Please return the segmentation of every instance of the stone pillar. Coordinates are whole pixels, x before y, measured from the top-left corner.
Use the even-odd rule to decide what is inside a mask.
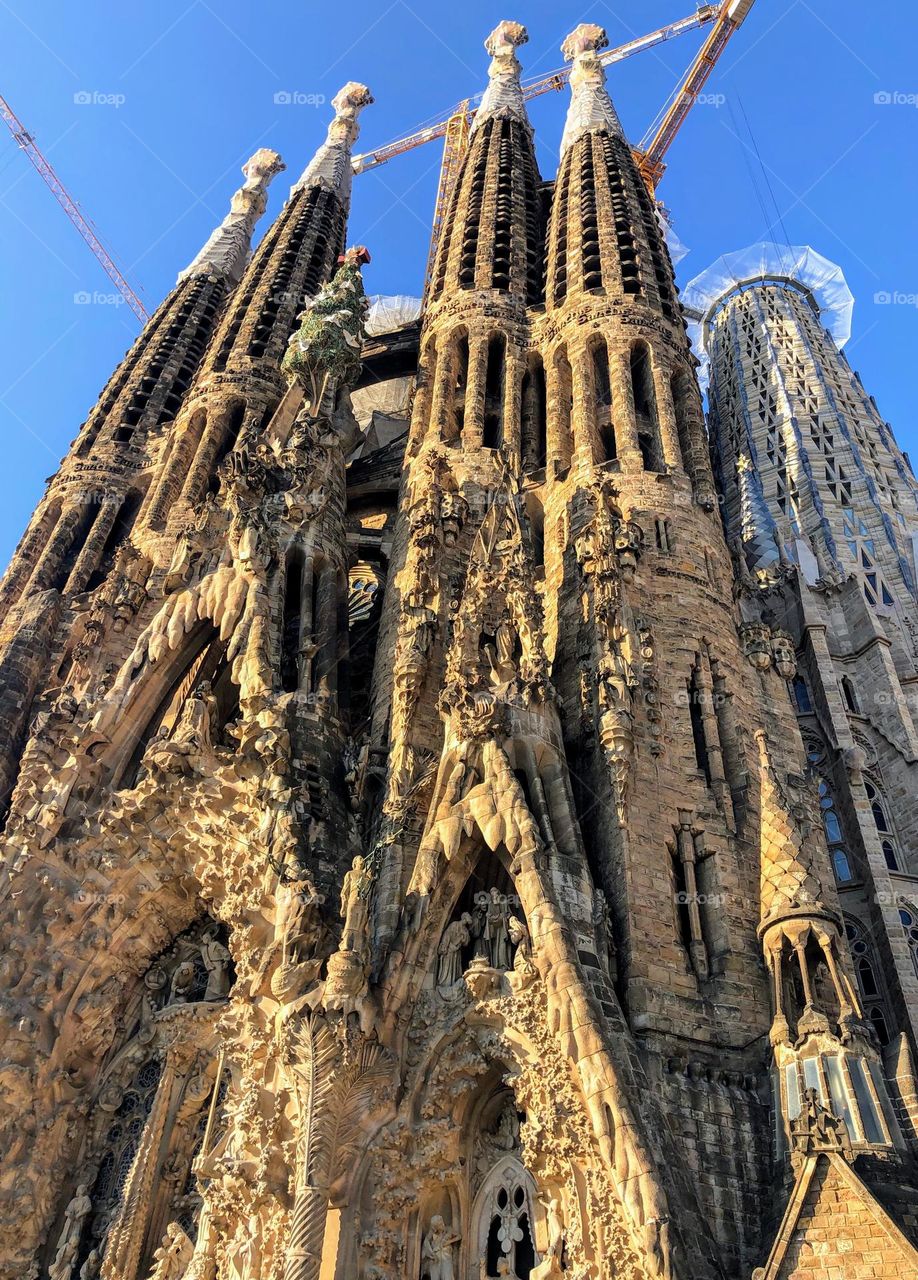
[[[61,564],[71,547],[78,528],[85,514],[85,507],[82,505],[68,508],[61,516],[50,539],[37,563],[28,584],[28,589],[33,592],[51,587]]]
[[[123,495],[120,494],[105,498],[94,520],[88,537],[66,582],[65,591],[69,593],[78,593],[84,590],[92,574],[99,565],[105,544],[114,525],[123,502]]]
[[[639,446],[631,380],[630,364],[628,355],[614,355],[610,354],[610,378],[613,402],[613,421],[616,433],[617,450],[623,471],[642,471],[643,467]]]
[[[675,470],[684,469],[687,460],[682,459],[669,377],[654,353],[651,361],[661,449],[664,462],[668,468]]]

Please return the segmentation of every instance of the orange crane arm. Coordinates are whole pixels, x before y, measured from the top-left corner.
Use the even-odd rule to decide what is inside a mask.
[[[754,0],[724,0],[713,28],[691,66],[683,82],[674,95],[672,102],[646,149],[634,151],[638,167],[652,194],[665,171],[664,157],[702,90],[730,38],[742,24],[752,7]]]
[[[361,173],[385,163],[395,157],[435,139],[446,137],[451,123],[463,113],[470,124],[475,114],[474,99],[468,99],[458,105],[443,119],[372,151],[352,157],[352,165],[355,173]],[[685,32],[705,26],[719,19],[722,9],[716,4],[704,4],[691,15],[601,54],[600,61],[605,65],[621,61],[637,53],[656,46]],[[563,89],[570,76],[570,67],[565,67],[522,86],[524,99],[528,100],[550,91]]]
[[[0,114],[8,126],[15,142],[24,152],[71,220],[127,303],[142,322],[147,322],[149,316],[144,306],[103,245],[95,232],[61,182],[50,163],[43,155],[33,139],[7,102],[0,95]]]

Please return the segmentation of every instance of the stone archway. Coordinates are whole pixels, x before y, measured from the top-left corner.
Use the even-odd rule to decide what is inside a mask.
[[[535,1247],[535,1225],[538,1202],[535,1182],[516,1154],[508,1153],[494,1165],[478,1192],[471,1208],[470,1235],[470,1257],[466,1280],[478,1280],[505,1275],[510,1280],[528,1280],[537,1258]],[[500,1270],[500,1263],[507,1265],[509,1270]]]

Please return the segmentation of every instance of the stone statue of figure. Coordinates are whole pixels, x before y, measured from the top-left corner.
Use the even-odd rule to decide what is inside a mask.
[[[536,970],[532,960],[532,949],[528,930],[524,922],[516,916],[511,915],[508,919],[507,926],[509,941],[515,948],[513,963],[514,972],[524,978],[528,979],[536,976]]]
[[[75,1194],[66,1207],[64,1221],[58,1241],[57,1249],[54,1261],[49,1269],[49,1280],[70,1280],[77,1260],[80,1241],[85,1220],[92,1208],[87,1185],[80,1183]]]
[[[450,1234],[441,1215],[436,1214],[431,1217],[429,1228],[422,1242],[422,1277],[427,1276],[429,1280],[454,1280],[453,1247],[459,1241],[459,1237]]]
[[[488,941],[486,934],[488,904],[490,900],[488,893],[480,892],[475,894],[475,906],[472,919],[471,934],[474,942],[473,951],[474,958],[487,960],[490,964],[490,957]]]
[[[193,986],[195,977],[195,967],[191,961],[184,961],[175,968],[171,984],[169,1004],[183,1004],[188,1002],[189,994]]]
[[[491,679],[493,684],[500,686],[508,684],[517,677],[517,665],[515,659],[517,632],[509,621],[504,618],[497,628],[494,646],[488,645],[486,651],[491,670]]]
[[[204,997],[205,1001],[222,1000],[228,998],[231,982],[231,955],[227,948],[219,941],[217,924],[211,924],[203,931],[200,946],[201,955],[208,977]]]
[[[546,1211],[546,1223],[547,1245],[540,1262],[530,1273],[530,1280],[561,1280],[564,1274],[562,1267],[564,1248],[564,1226],[561,1214],[560,1200],[552,1196]]]
[[[454,921],[445,929],[438,947],[438,962],[437,985],[446,988],[454,986],[462,978],[462,951],[468,945],[471,935],[472,916],[464,911],[459,919]]]
[[[170,736],[172,741],[186,745],[198,752],[205,752],[212,749],[217,717],[217,701],[212,691],[211,682],[204,680],[198,685],[186,700]]]
[[[342,887],[340,913],[344,921],[340,949],[365,954],[369,947],[369,892],[372,881],[372,874],[363,855],[356,855],[351,870],[345,875]]]
[[[100,1272],[102,1259],[100,1249],[94,1248],[90,1253],[80,1270],[79,1275],[79,1280],[98,1280]]]
[[[485,920],[485,935],[488,945],[488,955],[492,969],[509,970],[511,962],[507,921],[507,907],[505,898],[496,887],[492,887],[487,904]]]
[[[194,1249],[191,1241],[181,1226],[175,1221],[168,1226],[160,1247],[155,1251],[153,1260],[155,1264],[149,1280],[181,1280],[185,1273],[193,1255]]]
[[[321,935],[321,923],[318,909],[325,899],[317,890],[311,879],[302,868],[296,867],[290,871],[283,871],[277,892],[277,906],[275,920],[275,944],[281,945],[282,963],[295,963],[312,957]]]

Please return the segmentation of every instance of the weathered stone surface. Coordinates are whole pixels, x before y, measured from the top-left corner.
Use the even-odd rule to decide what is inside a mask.
[[[763,534],[769,491],[751,483],[748,460],[723,482],[743,492],[736,536],[757,554],[731,560],[715,493],[698,387],[663,235],[603,83],[603,30],[584,24],[565,42],[574,98],[548,214],[519,82],[523,27],[503,22],[488,41],[492,76],[460,174],[423,320],[365,343],[364,249],[342,251],[357,117],[371,95],[354,83],[337,95],[330,134],[236,284],[276,156],[254,156],[230,215],[129,355],[53,481],[1,588],[13,606],[2,627],[0,723],[11,739],[0,761],[9,790],[0,894],[0,1280],[498,1280],[734,1280],[905,1274],[915,1240],[915,970],[885,904],[883,939],[844,926],[848,898],[894,891],[891,877],[837,885],[839,844],[815,770],[845,773],[845,822],[879,822],[867,782],[898,822],[918,748],[904,693],[909,612],[872,622],[836,565],[805,589],[794,558]],[[826,675],[801,723],[788,690],[797,673],[846,668],[896,703],[853,711]],[[194,360],[176,405],[162,326]],[[140,408],[136,441],[107,435],[114,404]],[[72,490],[101,478],[92,522]],[[876,829],[864,865],[885,859]],[[904,816],[896,848],[913,850]]]

